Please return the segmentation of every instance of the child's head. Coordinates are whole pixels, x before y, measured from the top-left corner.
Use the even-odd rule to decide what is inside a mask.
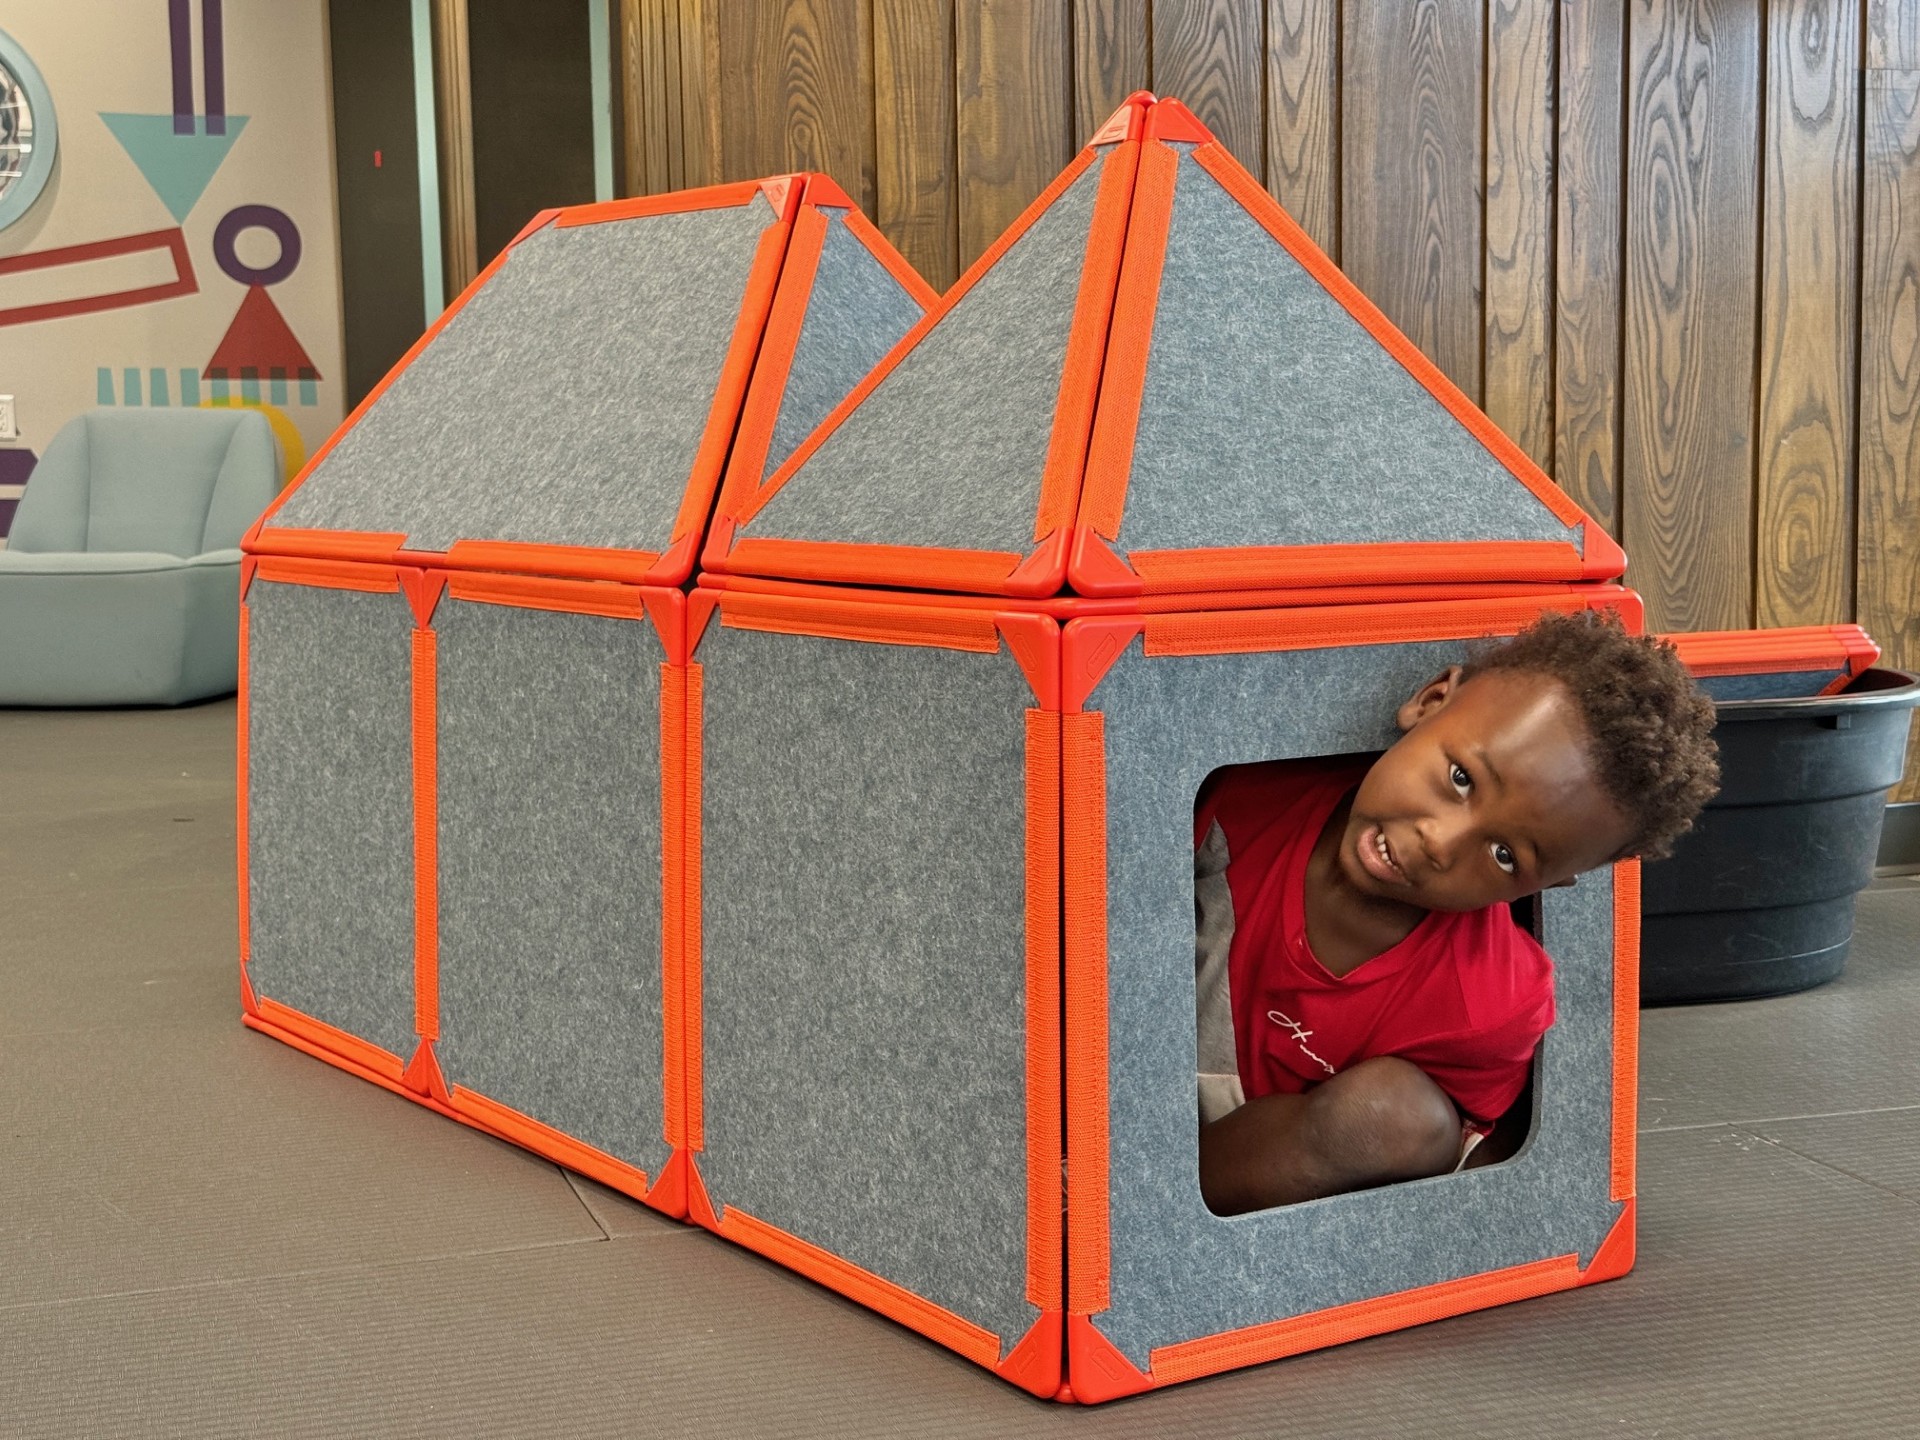
[[[1701,693],[1669,644],[1647,636],[1630,636],[1612,613],[1546,614],[1522,633],[1437,676],[1402,706],[1398,718],[1405,736],[1372,767],[1356,794],[1339,858],[1347,879],[1369,894],[1426,909],[1469,910],[1570,882],[1575,875],[1627,856],[1663,857],[1718,787],[1713,703]]]

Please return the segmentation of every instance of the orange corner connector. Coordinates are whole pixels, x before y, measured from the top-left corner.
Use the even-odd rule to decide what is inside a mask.
[[[1084,618],[1072,620],[1063,632],[1062,654],[1061,707],[1064,713],[1079,713],[1112,666],[1136,636],[1145,632],[1145,617],[1118,618]]]
[[[675,1158],[685,1156],[686,1218],[708,1230],[720,1234],[720,1222],[698,1169],[694,1153],[689,1151],[678,1151]]]
[[[1066,1368],[1074,1399],[1080,1403],[1095,1404],[1143,1392],[1153,1387],[1151,1378],[1137,1369],[1097,1328],[1089,1316],[1075,1314],[1066,1316]]]
[[[1148,112],[1145,136],[1151,140],[1203,144],[1213,142],[1215,138],[1208,128],[1178,99],[1161,98]]]
[[[820,172],[811,172],[805,176],[805,184],[802,201],[815,206],[826,206],[849,209],[855,208],[854,203],[842,188],[830,176]]]
[[[1137,596],[1144,592],[1144,582],[1140,574],[1123,558],[1112,550],[1103,538],[1090,526],[1081,525],[1074,528],[1067,574],[1069,585],[1075,594],[1100,598]]]
[[[647,1205],[677,1219],[689,1219],[688,1201],[690,1188],[688,1178],[692,1166],[690,1152],[677,1148],[644,1198]]]
[[[1636,1199],[1629,1198],[1624,1201],[1624,1208],[1579,1279],[1581,1285],[1599,1283],[1622,1277],[1632,1269],[1636,1260]]]
[[[423,1039],[419,1044],[413,1058],[402,1073],[401,1079],[408,1089],[447,1105],[451,1105],[451,1095],[430,1043]]]
[[[995,1368],[995,1373],[1005,1380],[1041,1398],[1055,1398],[1063,1383],[1064,1337],[1064,1315],[1058,1311],[1043,1311],[1027,1333]]]
[[[1088,140],[1089,146],[1117,143],[1140,138],[1145,115],[1157,98],[1150,91],[1140,90],[1131,94]]]

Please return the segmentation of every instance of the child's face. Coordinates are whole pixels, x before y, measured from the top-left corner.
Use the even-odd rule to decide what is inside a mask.
[[[1584,724],[1561,682],[1525,672],[1489,670],[1462,684],[1457,666],[1422,689],[1398,713],[1404,736],[1370,768],[1355,796],[1337,859],[1344,879],[1365,895],[1429,910],[1467,911],[1532,894],[1613,860],[1631,838],[1629,823],[1601,790],[1586,752]]]

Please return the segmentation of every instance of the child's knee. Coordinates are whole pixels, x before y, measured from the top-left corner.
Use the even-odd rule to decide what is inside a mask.
[[[1387,1179],[1413,1178],[1445,1172],[1458,1160],[1462,1125],[1454,1105],[1432,1079],[1409,1061],[1389,1056],[1365,1060],[1316,1089],[1317,1128],[1329,1143],[1346,1151],[1354,1164]]]

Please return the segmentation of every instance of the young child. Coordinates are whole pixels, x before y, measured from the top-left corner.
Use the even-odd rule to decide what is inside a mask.
[[[1514,922],[1506,904],[1626,856],[1661,857],[1718,787],[1711,705],[1665,642],[1627,635],[1615,615],[1549,613],[1518,636],[1433,679],[1398,710],[1403,737],[1383,755],[1227,767],[1209,778],[1195,807],[1201,1093],[1200,1182],[1209,1208],[1228,1215],[1456,1169],[1523,1091],[1539,1038],[1554,1021],[1551,960]]]

